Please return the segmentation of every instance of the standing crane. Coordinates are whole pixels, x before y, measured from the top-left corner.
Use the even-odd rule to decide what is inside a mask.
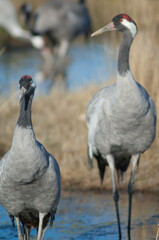
[[[57,162],[53,156],[49,153],[41,143],[37,141],[34,132],[31,117],[31,106],[36,86],[31,77],[26,75],[20,78],[19,84],[21,89],[20,104],[20,113],[14,133],[11,148],[0,161],[0,202],[8,212],[14,225],[14,217],[17,223],[18,237],[19,240],[29,240],[31,228],[36,226],[37,230],[37,240],[42,240],[48,225],[49,219],[52,225],[60,198],[60,170]],[[21,223],[23,228],[24,236],[23,235],[21,229]]]
[[[30,32],[23,29],[20,25],[18,21],[17,16],[16,10],[13,4],[8,0],[2,1],[4,0],[0,0],[0,7],[1,11],[0,18],[0,26],[4,28],[13,38],[18,38],[29,42],[36,48],[40,49],[44,46],[44,42],[41,36],[33,36]]]
[[[23,4],[20,9],[20,15],[23,20],[32,34],[37,35],[43,36],[45,40],[45,49],[43,49],[42,55],[43,55],[45,62],[43,73],[41,71],[41,79],[45,78],[46,72],[49,68],[51,73],[53,68],[55,72],[60,73],[61,69],[65,70],[65,63],[64,59],[66,56],[69,47],[72,41],[80,35],[83,35],[87,37],[90,30],[91,24],[90,16],[84,0],[81,0],[77,2],[69,1],[50,1],[41,5],[36,9],[34,13],[31,13],[32,11],[31,5],[26,3]]]
[[[154,141],[156,132],[156,112],[154,102],[145,89],[137,82],[135,80],[130,70],[129,61],[129,51],[133,40],[137,32],[137,25],[127,14],[119,14],[113,18],[111,22],[91,35],[94,36],[107,31],[120,31],[123,36],[119,51],[117,70],[117,81],[116,83],[102,89],[92,98],[88,105],[86,113],[86,119],[88,127],[88,149],[89,163],[93,166],[93,157],[97,158],[97,163],[99,171],[101,182],[103,181],[106,165],[110,167],[112,177],[113,195],[116,211],[118,225],[119,235],[121,238],[121,232],[119,211],[118,204],[119,194],[116,186],[115,173],[115,169],[117,170],[118,176],[122,176],[129,166],[130,161],[132,162],[132,166],[130,179],[128,187],[129,201],[128,228],[128,233],[130,233],[131,221],[131,212],[132,204],[133,186],[135,170],[136,165],[139,161],[140,155],[148,149]]]
[[[50,1],[39,6],[33,14],[31,14],[32,9],[30,5],[26,3],[21,6],[20,11],[20,15],[22,16],[31,32],[36,35],[47,36],[50,40],[52,44],[53,48],[58,47],[58,54],[63,57],[66,53],[71,41],[77,37],[77,36],[82,35],[88,36],[89,30],[90,32],[90,27],[91,23],[89,14],[84,0],[80,0],[79,2],[63,1]]]

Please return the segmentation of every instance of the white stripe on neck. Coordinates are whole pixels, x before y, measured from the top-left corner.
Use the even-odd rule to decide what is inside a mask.
[[[132,35],[132,38],[134,38],[137,32],[137,29],[134,23],[132,22],[127,21],[129,20],[123,19],[122,20],[121,24],[128,28],[130,31]]]

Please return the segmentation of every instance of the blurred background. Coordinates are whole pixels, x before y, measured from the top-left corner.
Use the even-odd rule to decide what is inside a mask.
[[[121,39],[121,34],[117,32],[111,32],[95,38],[90,38],[90,33],[110,22],[114,16],[120,13],[125,13],[131,16],[138,26],[138,33],[132,45],[130,53],[130,64],[131,70],[136,80],[144,86],[156,104],[157,115],[158,117],[159,99],[159,0],[114,0],[110,1],[102,0],[86,0],[85,3],[89,11],[91,26],[87,37],[79,36],[69,42],[69,46],[64,61],[59,60],[60,64],[56,69],[56,75],[51,71],[53,66],[54,61],[50,53],[48,61],[44,52],[40,49],[34,48],[31,42],[14,37],[1,25],[0,30],[0,108],[1,112],[0,123],[0,156],[3,156],[6,151],[10,148],[13,133],[19,113],[19,106],[17,106],[18,93],[18,82],[21,76],[26,74],[36,78],[38,86],[32,110],[33,123],[35,132],[37,138],[58,161],[61,169],[62,181],[62,186],[64,190],[98,191],[100,184],[97,167],[90,171],[87,161],[87,129],[85,119],[85,112],[88,102],[97,91],[102,87],[116,81],[116,68],[118,51]],[[147,205],[143,208],[147,207],[152,209],[152,202],[147,200],[151,196],[158,201],[159,183],[158,171],[159,167],[159,155],[158,146],[159,140],[157,127],[157,134],[156,139],[151,147],[141,158],[140,165],[135,176],[135,190],[141,193],[146,192],[147,196],[143,194],[138,196],[136,203],[146,201]],[[133,231],[133,239],[151,239],[145,236],[154,237],[157,230],[157,224],[159,217],[155,215],[155,222],[153,216],[154,212],[149,213],[149,217],[147,218],[145,209],[143,215],[138,211],[135,216],[138,221]],[[15,6],[18,22],[22,28],[28,31],[27,26],[24,26],[20,18],[20,8],[25,1],[20,0],[9,0]],[[103,185],[103,190],[109,195],[111,190],[111,178],[110,173],[108,170]],[[25,3],[31,4],[33,13],[40,6],[47,1],[41,0],[29,0]],[[126,174],[124,182],[119,187],[120,191],[126,191],[130,173],[130,169]],[[122,203],[125,210],[125,197]],[[112,240],[118,237],[112,234]],[[156,204],[154,211],[159,211]],[[145,221],[150,217],[150,224]],[[48,71],[45,76],[46,68]]]

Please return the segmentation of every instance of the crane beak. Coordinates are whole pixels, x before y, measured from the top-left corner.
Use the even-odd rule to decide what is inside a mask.
[[[108,31],[115,31],[116,29],[113,22],[108,23],[107,25],[100,29],[91,34],[91,37],[93,37],[97,35],[101,34]]]
[[[33,80],[30,82],[30,86],[27,90],[26,88],[22,86],[20,90],[20,95],[18,103],[20,104],[23,98],[26,94],[30,94],[33,90],[34,91],[37,86],[35,82]]]
[[[18,103],[20,104],[22,100],[26,93],[26,89],[23,87],[22,86],[21,90]]]

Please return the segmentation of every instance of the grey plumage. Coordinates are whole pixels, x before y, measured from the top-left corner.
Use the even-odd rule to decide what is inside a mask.
[[[44,35],[48,37],[51,40],[53,47],[59,45],[59,55],[65,55],[67,51],[69,45],[72,40],[78,36],[82,34],[87,36],[89,31],[90,31],[90,27],[91,23],[89,14],[84,1],[75,2],[63,1],[50,1],[46,3],[37,8],[33,15],[32,21],[28,22],[28,26],[30,30],[33,34]],[[24,9],[27,9],[27,3],[21,7],[21,14],[25,14],[29,12]],[[26,19],[28,19],[27,16],[26,14]]]
[[[37,48],[42,48],[44,44],[43,40],[41,37],[37,36],[32,36],[30,32],[23,29],[20,25],[18,21],[16,10],[13,4],[8,0],[2,1],[4,0],[0,0],[0,7],[1,11],[0,20],[0,26],[4,28],[12,37],[17,38],[31,42],[32,45]]]
[[[57,0],[47,2],[41,5],[32,13],[30,5],[25,3],[21,6],[20,11],[21,18],[27,26],[31,33],[35,35],[39,35],[44,37],[45,46],[42,52],[44,59],[44,65],[42,70],[36,74],[35,81],[41,81],[45,80],[49,77],[55,81],[59,79],[65,79],[65,70],[68,62],[65,58],[71,43],[75,39],[80,35],[83,35],[87,37],[90,30],[91,24],[90,16],[84,0],[78,1],[55,1]]]
[[[63,39],[71,40],[77,36],[78,35],[83,34],[87,35],[90,29],[90,19],[87,8],[86,7],[84,3],[76,2],[69,2],[65,1],[65,2],[52,1],[52,2],[45,3],[45,4],[38,8],[35,14],[35,18],[34,25],[32,29],[33,32],[43,34],[50,32],[50,36],[53,40],[55,42],[60,42],[62,38]]]
[[[18,236],[19,240],[23,239],[28,240],[32,226],[38,228],[38,234],[37,239],[42,240],[50,218],[51,218],[51,222],[53,221],[60,198],[60,172],[58,164],[54,157],[46,151],[45,147],[40,143],[36,139],[32,125],[31,116],[31,106],[35,88],[35,84],[29,76],[23,76],[20,81],[20,86],[22,94],[20,98],[20,113],[14,133],[11,148],[4,156],[0,162],[0,202],[8,212],[13,222],[13,218],[15,217],[17,222]],[[21,221],[24,233],[24,238],[20,229],[20,223]]]
[[[113,189],[113,195],[115,203],[119,230],[119,235],[121,235],[120,221],[118,207],[118,192],[116,187],[114,171],[116,167],[118,174],[118,176],[123,174],[128,168],[130,160],[132,161],[132,170],[128,189],[129,195],[129,206],[128,231],[130,231],[131,217],[131,205],[133,190],[133,184],[135,167],[139,159],[141,154],[149,148],[154,140],[156,132],[156,115],[155,106],[153,101],[146,91],[140,84],[136,82],[130,70],[129,63],[129,50],[134,37],[135,37],[137,30],[136,23],[127,15],[121,14],[113,18],[112,22],[93,34],[93,36],[106,31],[115,30],[121,31],[123,35],[122,43],[119,50],[118,63],[117,83],[101,89],[92,99],[88,105],[86,114],[86,118],[88,127],[88,152],[90,161],[93,161],[93,156],[97,159],[101,180],[103,180],[105,170],[103,166],[109,165],[112,173]]]

